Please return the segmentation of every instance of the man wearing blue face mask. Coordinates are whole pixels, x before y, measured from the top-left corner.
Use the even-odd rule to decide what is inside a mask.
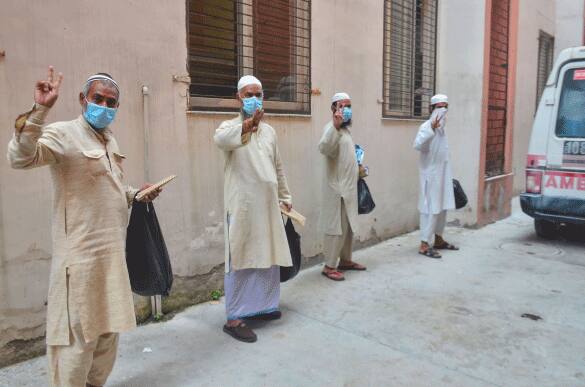
[[[421,125],[414,141],[413,147],[420,152],[419,166],[420,180],[419,202],[421,242],[418,253],[430,258],[441,259],[441,254],[436,250],[458,250],[458,248],[443,239],[443,232],[445,228],[447,210],[455,209],[455,204],[453,184],[447,137],[445,129],[448,105],[448,96],[441,94],[437,94],[431,98],[430,111],[431,115],[429,119]]]
[[[342,271],[351,270],[364,271],[367,267],[352,261],[353,230],[357,227],[358,208],[357,183],[359,176],[359,169],[355,154],[355,146],[349,129],[352,117],[351,100],[348,94],[342,92],[334,94],[331,106],[333,119],[325,126],[323,134],[319,144],[319,150],[323,157],[325,165],[325,182],[323,186],[323,201],[321,209],[321,226],[325,234],[324,239],[324,247],[325,263],[322,274],[333,281],[341,281],[345,279]]]
[[[225,159],[224,207],[225,233],[225,277],[224,281],[227,322],[223,328],[224,332],[238,340],[251,343],[257,341],[257,335],[246,325],[245,320],[274,320],[282,317],[279,309],[280,287],[280,266],[293,266],[284,226],[279,207],[292,208],[292,201],[279,151],[275,129],[263,122],[263,94],[261,82],[250,74],[241,78],[238,84],[237,98],[241,106],[241,112],[236,118],[223,122],[216,131],[214,138],[216,145],[223,151]]]
[[[34,97],[35,103],[32,110],[19,116],[16,121],[14,135],[8,146],[8,158],[13,168],[28,169],[47,165],[51,168],[54,189],[53,224],[53,251],[48,300],[46,340],[51,386],[103,386],[112,369],[116,356],[119,333],[135,327],[134,307],[125,258],[125,243],[128,218],[128,208],[138,190],[124,184],[123,157],[109,127],[119,105],[119,87],[112,77],[104,73],[96,74],[88,79],[79,97],[83,113],[75,120],[44,125],[47,114],[58,98],[62,75],[55,76],[53,68],[49,67],[48,80],[37,82]],[[159,193],[155,192],[143,200],[152,201]]]

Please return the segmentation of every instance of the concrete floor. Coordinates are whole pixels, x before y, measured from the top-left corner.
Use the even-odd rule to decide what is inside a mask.
[[[223,333],[224,311],[222,304],[203,304],[188,309],[169,322],[145,326],[122,336],[118,360],[108,386],[436,386],[585,386],[585,243],[560,241],[546,242],[535,239],[531,220],[516,209],[513,217],[478,230],[448,228],[448,239],[460,245],[462,251],[445,253],[443,260],[431,260],[416,254],[418,237],[415,232],[355,253],[355,259],[369,266],[366,273],[348,273],[346,282],[336,283],[320,276],[320,266],[308,269],[282,288],[283,320],[255,327],[260,340],[254,344],[240,343]],[[46,384],[45,357],[0,370],[0,386],[40,386]],[[541,316],[543,320],[535,321],[520,317],[524,312]]]

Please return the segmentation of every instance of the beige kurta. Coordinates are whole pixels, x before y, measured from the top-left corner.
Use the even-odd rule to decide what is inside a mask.
[[[224,200],[226,229],[225,234],[226,241],[225,262],[226,271],[253,268],[268,268],[274,265],[283,266],[292,266],[292,261],[278,202],[291,203],[292,202],[279,152],[276,133],[272,127],[262,121],[257,132],[242,136],[242,115],[231,120],[224,121],[216,131],[214,138],[216,145],[224,151],[225,163]]]
[[[24,123],[18,120],[15,134],[8,146],[8,158],[13,168],[24,169],[50,165],[54,189],[53,218],[53,252],[48,299],[47,330],[47,345],[70,345],[69,318],[67,308],[67,293],[70,292],[70,299],[75,302],[85,342],[96,340],[103,333],[126,331],[136,326],[132,296],[125,259],[125,242],[128,217],[128,207],[137,191],[123,185],[122,155],[109,129],[105,129],[104,136],[107,141],[105,146],[82,116],[72,121],[55,123],[42,128],[48,109],[37,104]]]
[[[344,128],[337,130],[330,121],[324,128],[324,132],[319,144],[319,150],[324,155],[325,167],[325,182],[323,186],[323,200],[321,210],[321,225],[326,235],[342,235],[341,208],[341,199],[343,199],[351,229],[355,231],[357,227],[358,208],[357,191],[357,183],[359,175],[359,169],[355,154],[355,148],[350,131]]]

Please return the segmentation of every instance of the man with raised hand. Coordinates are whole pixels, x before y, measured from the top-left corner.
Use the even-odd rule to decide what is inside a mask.
[[[50,166],[54,190],[52,231],[53,235],[53,251],[48,299],[46,340],[51,386],[103,386],[115,363],[119,334],[136,326],[133,301],[125,258],[125,242],[129,207],[138,191],[124,184],[122,163],[125,157],[120,151],[109,125],[114,120],[119,104],[120,91],[117,83],[108,74],[98,73],[87,80],[79,97],[82,114],[72,121],[58,122],[44,126],[46,116],[58,98],[63,75],[55,76],[53,67],[49,67],[47,80],[36,82],[33,109],[17,117],[14,135],[8,146],[8,158],[13,168],[22,169]],[[152,201],[159,193],[155,192],[142,200]]]
[[[358,209],[357,186],[359,175],[359,168],[356,157],[354,143],[349,129],[352,121],[351,99],[347,93],[341,92],[334,95],[331,102],[332,120],[326,124],[319,145],[319,150],[323,157],[325,168],[323,199],[321,210],[321,225],[324,230],[324,247],[325,263],[322,274],[333,281],[341,281],[345,279],[343,271],[351,270],[364,271],[367,267],[352,261],[353,231],[357,226]]]
[[[419,249],[419,253],[430,258],[441,259],[441,254],[436,250],[457,250],[459,248],[442,239],[446,223],[446,211],[455,208],[453,181],[449,156],[448,141],[445,128],[448,108],[448,96],[441,94],[437,94],[431,98],[430,109],[431,117],[421,125],[414,141],[413,147],[420,152],[419,166],[420,180],[419,202],[421,242]]]
[[[216,131],[214,138],[216,145],[223,151],[225,158],[224,176],[225,238],[225,293],[227,321],[223,328],[224,332],[243,342],[255,342],[257,337],[244,320],[274,320],[282,317],[279,310],[280,288],[280,266],[293,266],[280,208],[292,209],[292,201],[280,156],[275,130],[263,121],[263,92],[261,82],[256,78],[247,74],[239,80],[237,97],[242,111],[236,118],[223,122]]]

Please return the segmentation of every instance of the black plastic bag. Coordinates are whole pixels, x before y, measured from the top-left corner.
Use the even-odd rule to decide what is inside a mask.
[[[173,275],[169,256],[154,208],[153,204],[134,201],[127,230],[126,247],[126,259],[132,291],[137,294],[144,296],[150,296],[159,295],[168,296],[173,282]]]
[[[293,278],[297,275],[300,270],[301,266],[301,237],[296,231],[293,224],[291,219],[289,218],[285,225],[285,230],[288,242],[292,260],[292,266],[280,266],[280,282],[285,282]]]
[[[454,195],[455,201],[455,205],[456,209],[460,209],[466,206],[468,202],[468,199],[459,181],[455,179],[453,179]]]
[[[374,210],[375,206],[372,196],[368,187],[364,179],[360,178],[357,185],[358,191],[358,214],[368,214]]]

